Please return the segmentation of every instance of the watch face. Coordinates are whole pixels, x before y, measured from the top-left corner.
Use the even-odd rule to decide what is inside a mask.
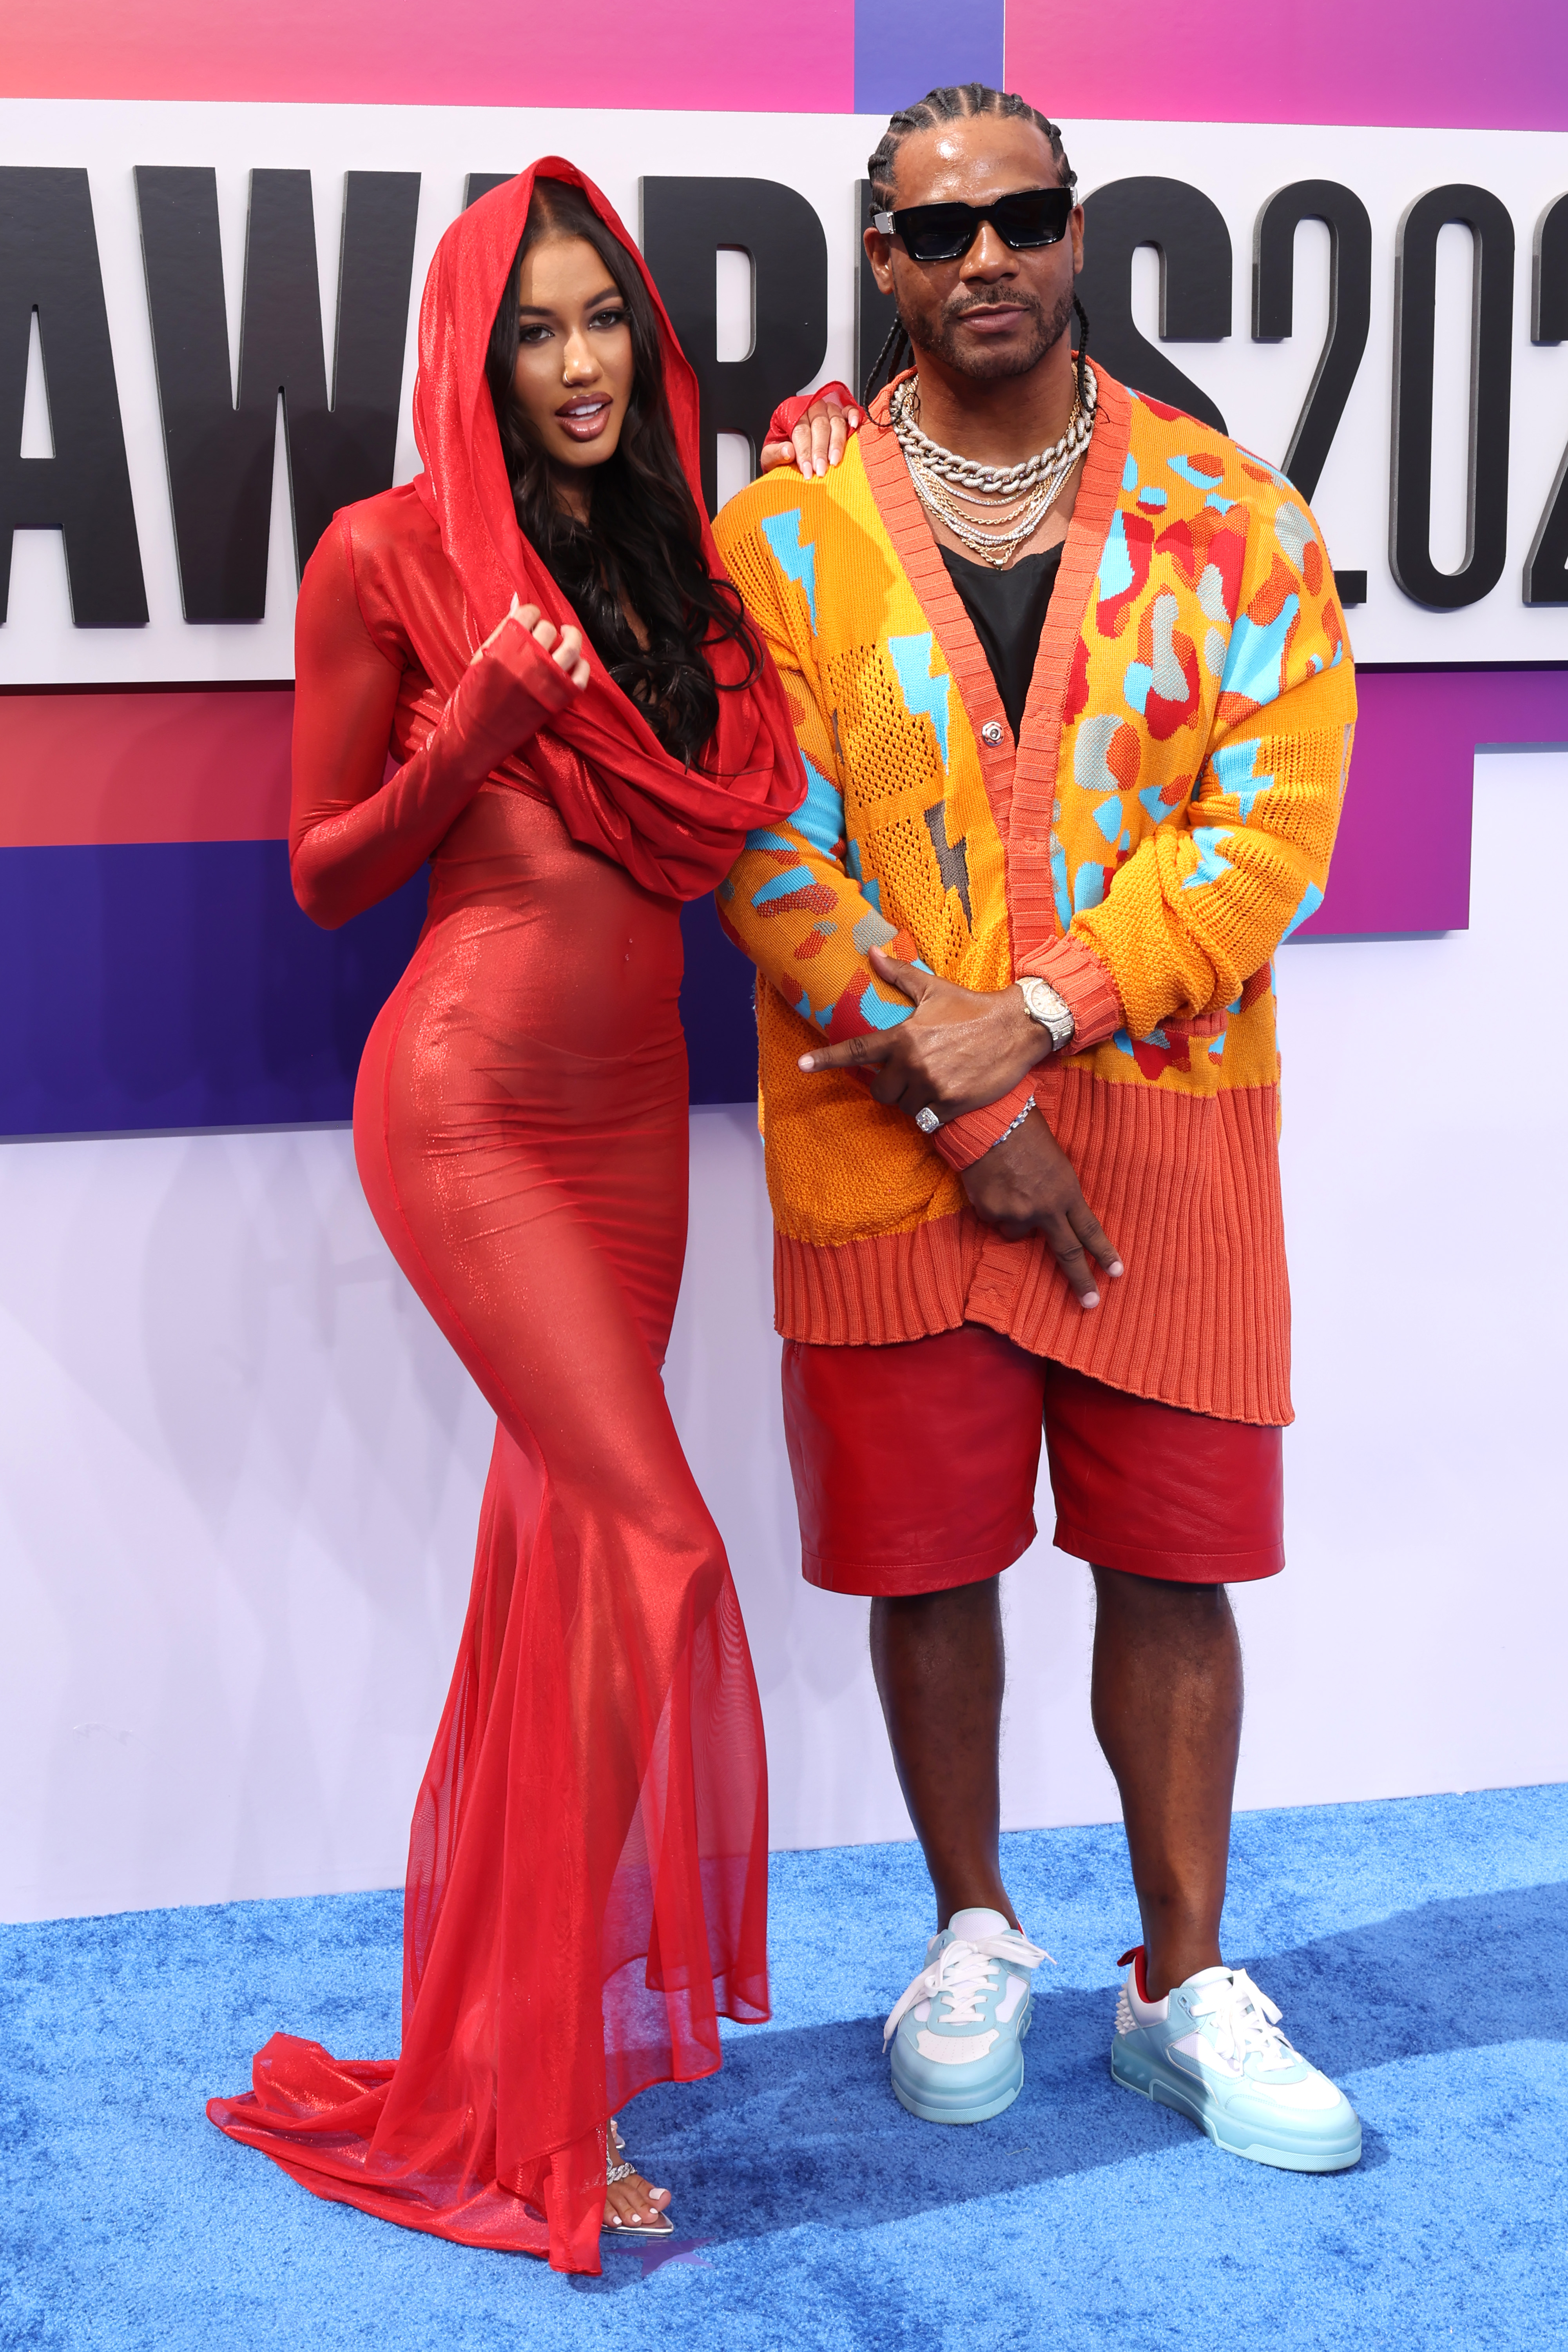
[[[1070,1008],[1050,983],[1040,978],[1030,978],[1019,983],[1028,1012],[1033,1020],[1047,1030],[1054,1051],[1070,1042],[1075,1024]]]

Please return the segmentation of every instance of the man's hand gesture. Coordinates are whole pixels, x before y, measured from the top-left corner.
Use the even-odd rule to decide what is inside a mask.
[[[1083,1198],[1074,1170],[1036,1107],[1013,1133],[990,1149],[963,1172],[962,1180],[975,1212],[1007,1240],[1020,1240],[1041,1234],[1058,1260],[1082,1307],[1089,1311],[1101,1304],[1096,1265],[1113,1280],[1123,1276],[1123,1262]]]
[[[808,1073],[854,1068],[870,1074],[873,1098],[914,1116],[929,1108],[943,1124],[960,1113],[993,1104],[1050,1054],[1049,1038],[1030,1018],[1016,986],[991,992],[971,991],[873,948],[868,959],[878,979],[910,998],[916,1008],[911,1017],[892,1029],[857,1035],[802,1055],[799,1066]]]
[[[848,1069],[866,1072],[873,1098],[914,1117],[930,1108],[943,1124],[962,1112],[989,1106],[1047,1057],[1045,1033],[1030,1017],[1018,988],[974,992],[874,948],[868,958],[878,979],[911,998],[916,1009],[908,1020],[889,1030],[863,1034],[801,1055],[799,1066],[808,1073]],[[1085,1310],[1100,1305],[1096,1265],[1113,1279],[1123,1274],[1122,1260],[1086,1203],[1072,1168],[1037,1107],[1013,1133],[965,1170],[962,1180],[975,1212],[1009,1241],[1042,1234]]]

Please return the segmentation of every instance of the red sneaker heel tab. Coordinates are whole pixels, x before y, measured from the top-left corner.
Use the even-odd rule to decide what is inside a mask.
[[[1130,1948],[1120,1957],[1117,1966],[1134,1965],[1134,1985],[1139,1999],[1147,2004],[1150,2000],[1146,1974],[1146,1951],[1144,1946],[1140,1945]]]

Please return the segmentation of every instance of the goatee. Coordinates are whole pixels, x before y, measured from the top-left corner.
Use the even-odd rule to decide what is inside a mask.
[[[1070,291],[1062,296],[1049,317],[1039,301],[1030,297],[1010,299],[1005,307],[1027,314],[1034,328],[1025,345],[1006,350],[959,346],[956,331],[968,312],[999,307],[982,299],[946,307],[935,318],[900,312],[901,321],[914,347],[940,358],[957,373],[980,380],[994,380],[1024,375],[1031,372],[1068,330],[1072,317],[1072,299]]]

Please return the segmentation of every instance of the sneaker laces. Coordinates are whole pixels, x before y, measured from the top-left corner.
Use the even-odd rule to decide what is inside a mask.
[[[1280,2029],[1282,2012],[1251,1980],[1245,1969],[1230,1970],[1200,1989],[1189,2005],[1195,2021],[1202,2021],[1218,2054],[1241,2067],[1249,2056],[1258,2060],[1260,2072],[1281,2071],[1300,2063],[1300,2056]]]
[[[888,2017],[884,2030],[884,2050],[904,2015],[921,2000],[946,1998],[945,2023],[960,2024],[978,2023],[981,2001],[994,1984],[998,1961],[1030,1971],[1051,1957],[1041,1948],[1036,1947],[1019,1930],[1009,1929],[977,1940],[955,1937],[943,1947],[909,1985]]]

